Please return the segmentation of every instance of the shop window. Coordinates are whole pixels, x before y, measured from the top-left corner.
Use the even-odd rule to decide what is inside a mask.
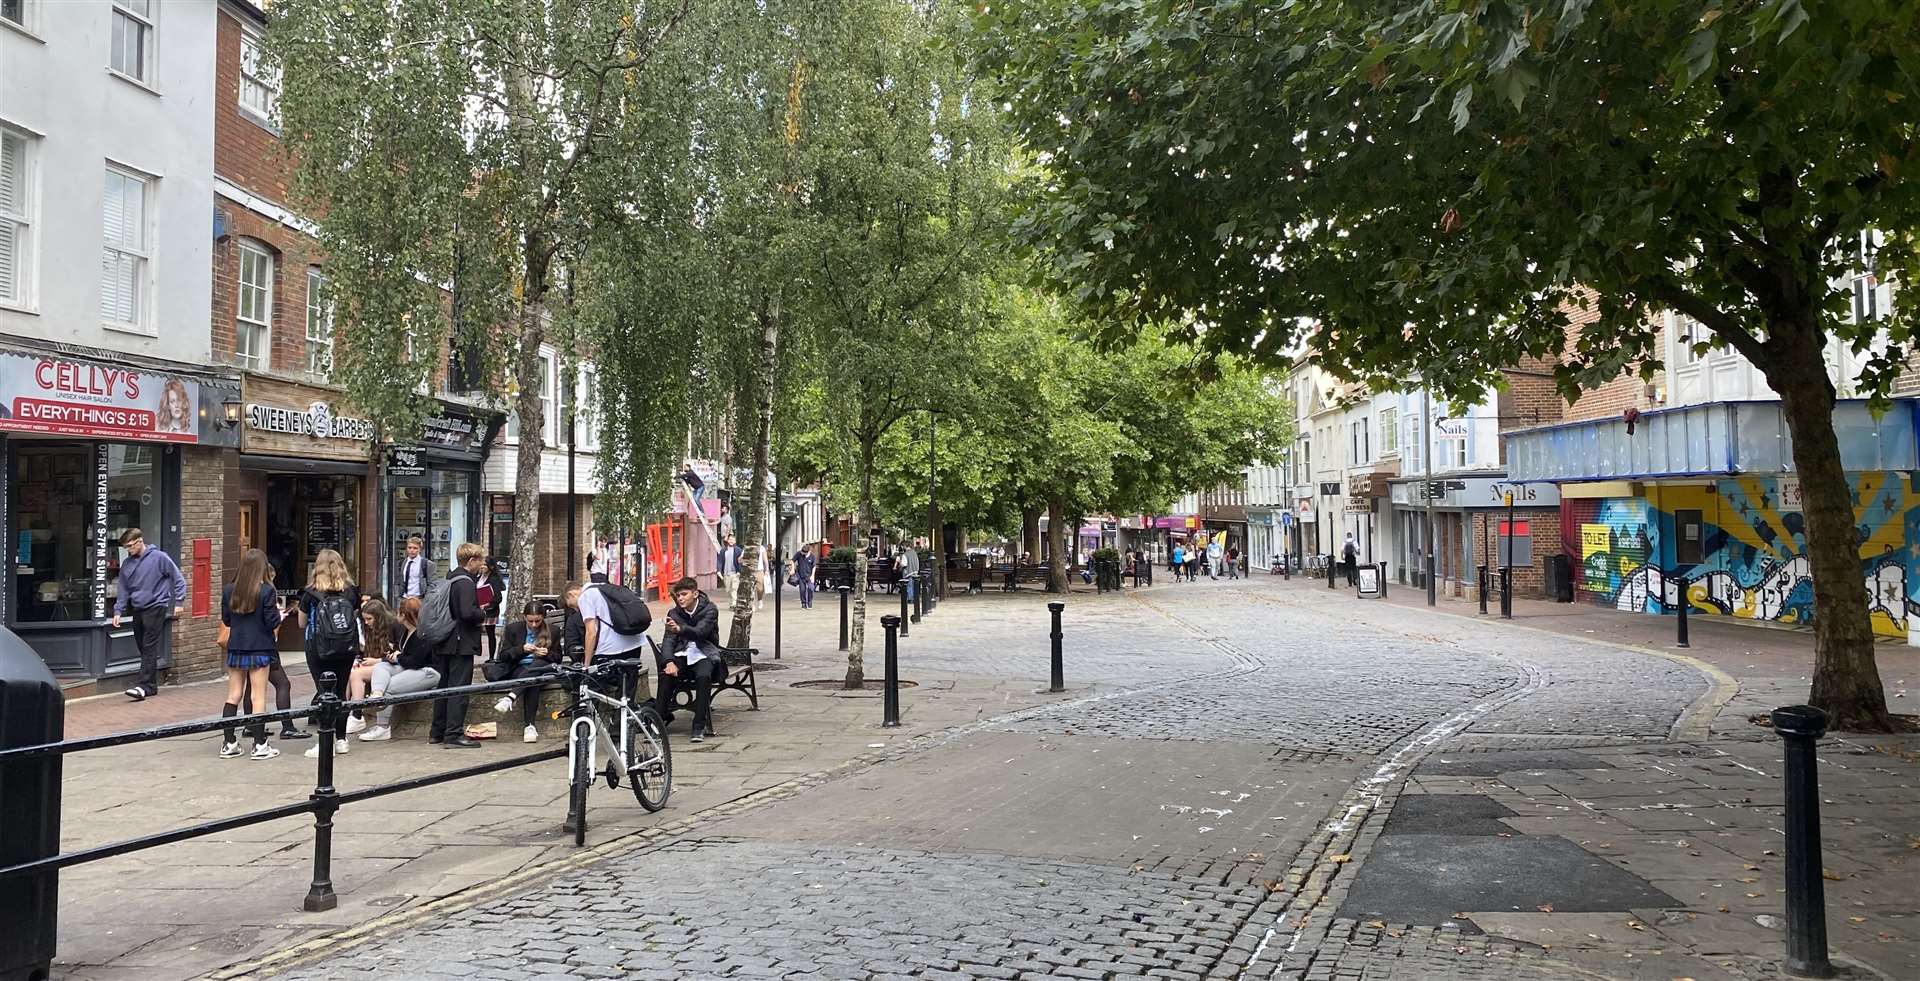
[[[118,596],[118,576],[120,563],[126,554],[118,544],[123,533],[132,528],[140,528],[149,545],[162,547],[165,529],[161,447],[151,444],[111,444],[106,447],[107,477],[107,538],[110,560],[107,572],[108,605]]]
[[[358,502],[361,478],[350,476],[275,475],[268,477],[263,548],[275,570],[275,585],[282,590],[299,590],[309,581],[313,559],[325,548],[340,552],[357,582],[370,591],[373,585],[358,574]]]
[[[29,623],[88,620],[92,618],[92,558],[96,494],[94,449],[86,444],[22,444],[16,446],[11,515],[14,538],[15,621]]]

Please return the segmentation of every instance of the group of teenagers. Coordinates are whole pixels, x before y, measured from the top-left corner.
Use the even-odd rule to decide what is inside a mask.
[[[295,595],[282,599],[265,554],[248,548],[221,598],[219,642],[226,652],[227,686],[223,717],[235,717],[246,704],[254,714],[267,712],[267,689],[273,688],[278,710],[290,708],[290,685],[280,661],[277,637],[283,621],[295,618],[303,635],[306,662],[318,695],[328,691],[351,700],[473,685],[476,661],[489,682],[557,674],[560,665],[631,657],[644,646],[651,615],[632,592],[610,584],[589,555],[589,579],[565,589],[563,610],[551,611],[544,602],[530,601],[498,632],[506,584],[479,544],[460,544],[445,583],[435,583],[433,565],[413,538],[397,579],[403,596],[396,604],[361,592],[338,551],[322,550],[313,558],[308,584]],[[718,611],[692,578],[674,583],[662,647],[656,647],[658,709],[670,722],[675,691],[684,686],[694,690],[692,742],[711,734],[710,693],[723,674],[718,638]],[[392,740],[392,706],[346,713],[323,738],[333,737],[336,755],[349,753],[352,735],[367,743]],[[461,749],[480,745],[466,733],[467,697],[459,694],[435,700],[428,742]],[[502,715],[520,705],[524,742],[535,742],[543,688],[531,687],[501,697],[495,707]],[[432,601],[443,603],[452,628],[436,641],[421,626]],[[263,722],[250,725],[251,759],[278,757]],[[226,728],[219,756],[233,759],[245,754],[232,726]],[[283,740],[309,737],[288,720],[279,731]],[[628,612],[616,619],[609,602]],[[491,649],[481,662],[483,638]],[[306,755],[319,756],[318,741]]]
[[[1176,543],[1173,547],[1167,563],[1176,580],[1197,581],[1197,576],[1203,572],[1216,581],[1223,574],[1230,579],[1238,579],[1241,556],[1237,548],[1224,547],[1217,541],[1210,541],[1205,545]]]

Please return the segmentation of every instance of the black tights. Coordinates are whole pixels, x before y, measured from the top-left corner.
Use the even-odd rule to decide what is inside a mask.
[[[275,710],[284,711],[291,709],[291,682],[280,661],[277,657],[270,666],[268,680],[274,691]],[[251,678],[243,685],[242,704],[251,704]],[[282,732],[297,731],[292,719],[282,721]],[[229,742],[232,734],[229,730]]]
[[[266,731],[264,724],[256,722],[249,726],[249,734],[257,745],[267,740]],[[232,718],[239,714],[238,707],[235,703],[224,703],[222,711],[222,718]],[[232,743],[236,741],[235,727],[228,726],[223,729],[225,743]]]

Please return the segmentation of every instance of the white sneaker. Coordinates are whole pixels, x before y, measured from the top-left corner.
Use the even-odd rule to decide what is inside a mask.
[[[345,738],[336,739],[335,748],[335,752],[336,756],[343,756],[348,754],[350,749],[350,741]]]
[[[320,756],[321,750],[321,745],[317,740],[315,745],[305,751],[304,756],[309,759],[316,759]]]
[[[349,718],[346,725],[346,734],[351,735],[360,732],[369,727],[364,718],[356,715]]]
[[[495,711],[504,714],[510,712],[513,708],[515,704],[515,699],[513,693],[508,693],[500,698],[494,705]]]
[[[529,725],[524,728],[523,735],[523,743],[533,743],[537,742],[539,738],[537,730],[535,726]]]
[[[219,757],[225,759],[237,758],[243,754],[238,741],[231,742],[225,742],[219,752]]]
[[[251,760],[265,760],[275,758],[281,755],[279,750],[269,743],[263,742],[256,745],[251,755]]]
[[[359,736],[361,741],[387,741],[391,739],[391,732],[389,727],[376,725],[369,728]]]

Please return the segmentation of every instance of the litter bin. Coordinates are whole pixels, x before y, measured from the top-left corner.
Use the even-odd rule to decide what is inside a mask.
[[[59,849],[61,758],[55,755],[0,761],[0,868],[57,854]],[[0,878],[0,974],[0,981],[45,981],[55,952],[58,873],[50,871]],[[51,742],[62,739],[64,703],[58,685],[41,658],[16,635],[0,627],[0,749]]]

